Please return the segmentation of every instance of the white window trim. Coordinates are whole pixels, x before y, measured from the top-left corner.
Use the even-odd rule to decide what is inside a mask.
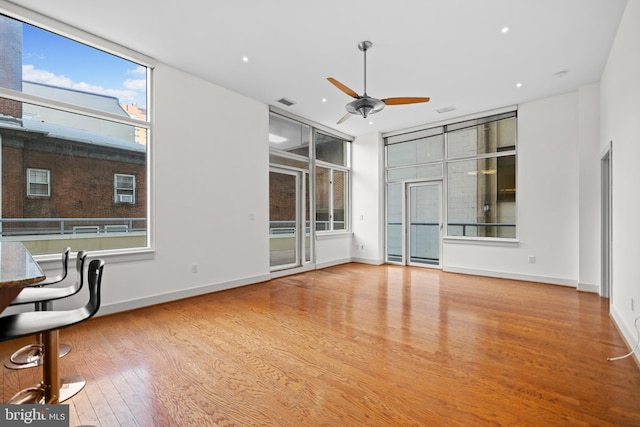
[[[35,168],[27,168],[26,176],[27,190],[27,197],[51,197],[51,171],[47,169]],[[31,171],[45,172],[47,180],[46,184],[47,186],[47,194],[31,194]],[[35,183],[38,184],[44,184],[42,183]]]
[[[119,204],[135,204],[136,200],[136,192],[137,188],[136,183],[136,179],[135,175],[128,174],[124,174],[116,173],[114,176],[114,203]],[[133,188],[131,189],[120,187],[118,187],[118,177],[131,177],[133,181]],[[120,191],[132,191],[131,197],[131,201],[124,201],[122,196],[129,196],[129,194],[120,194],[119,190]]]
[[[93,251],[94,255],[109,258],[111,262],[124,262],[142,259],[151,259],[155,252],[155,214],[152,203],[154,167],[153,142],[153,120],[154,82],[152,76],[157,62],[152,58],[59,21],[14,4],[4,2],[0,7],[0,12],[7,16],[41,28],[131,61],[147,67],[147,121],[130,118],[124,120],[119,116],[114,116],[109,113],[68,104],[50,99],[42,99],[9,89],[0,87],[0,97],[34,104],[56,109],[60,109],[87,116],[140,127],[146,128],[148,141],[147,150],[146,189],[148,197],[146,202],[147,220],[147,242],[146,247],[137,247],[121,249]],[[59,263],[59,254],[42,254],[34,257],[38,262],[52,259]]]

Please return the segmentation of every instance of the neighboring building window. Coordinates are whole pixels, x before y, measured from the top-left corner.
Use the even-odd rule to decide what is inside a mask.
[[[118,47],[105,40],[103,46],[90,46],[20,21],[19,18],[0,14],[0,140],[2,145],[2,168],[0,177],[4,202],[0,207],[1,235],[15,240],[38,241],[34,254],[45,253],[49,247],[67,245],[73,250],[121,250],[150,246],[147,176],[149,176],[149,137],[152,134],[148,102],[151,68],[142,62],[147,60],[132,52],[125,53],[128,59],[107,52],[118,52]],[[27,160],[37,160],[39,169],[29,169],[26,175],[20,165]],[[80,31],[60,24],[60,32],[85,37]],[[126,236],[114,239],[112,230],[126,230]],[[74,233],[83,232],[83,240],[73,238]],[[28,195],[22,202],[17,199],[25,194],[25,187]],[[140,57],[143,61],[133,62],[131,58]],[[51,177],[55,177],[55,187],[51,185]]]
[[[349,226],[347,221],[348,217],[349,159],[349,142],[343,139],[318,132],[315,134],[316,180],[315,194],[316,198],[316,231],[334,231],[347,230]]]
[[[120,203],[131,204],[135,203],[135,175],[114,174],[114,189],[115,203]]]
[[[27,168],[27,196],[46,197],[50,197],[51,193],[50,188],[50,170]]]

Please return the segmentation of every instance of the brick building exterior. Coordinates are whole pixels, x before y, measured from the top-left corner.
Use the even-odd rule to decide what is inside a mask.
[[[86,117],[0,98],[0,124],[2,201],[1,219],[26,218],[146,218],[147,191],[146,174],[146,144],[136,143],[136,131],[134,127]],[[116,98],[22,81],[22,25],[16,21],[0,16],[0,50],[0,85],[6,88],[69,102],[127,116]],[[49,180],[45,194],[29,195],[28,169],[37,169],[47,175]],[[115,186],[116,173],[135,179],[135,192],[132,198],[118,198]],[[21,223],[2,221],[2,233],[22,227]],[[43,224],[28,224],[24,228],[47,227]],[[147,227],[143,221],[138,227]]]

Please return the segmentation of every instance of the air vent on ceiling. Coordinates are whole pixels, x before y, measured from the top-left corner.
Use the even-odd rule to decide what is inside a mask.
[[[444,113],[456,110],[456,107],[452,105],[444,107],[443,107],[436,110],[437,112],[441,114]]]
[[[295,104],[295,102],[290,100],[286,98],[282,98],[277,101],[278,102],[286,106],[291,106]]]

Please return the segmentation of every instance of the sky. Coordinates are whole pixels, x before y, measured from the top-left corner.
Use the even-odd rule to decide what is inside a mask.
[[[130,104],[135,104],[142,108],[146,107],[146,68],[140,65],[27,24],[23,24],[23,80],[94,93],[116,97],[121,103]]]

